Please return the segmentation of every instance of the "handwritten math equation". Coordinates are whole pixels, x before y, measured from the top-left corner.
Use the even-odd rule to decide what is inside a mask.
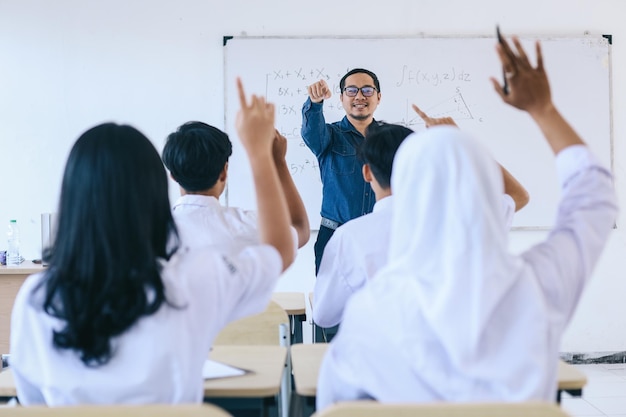
[[[433,86],[437,86],[446,83],[450,83],[454,82],[459,83],[465,83],[472,82],[472,74],[456,67],[451,67],[447,70],[441,71],[428,71],[418,68],[411,68],[407,65],[403,65],[398,81],[394,82],[396,87],[400,87],[407,86],[412,84],[416,85],[425,84]]]
[[[342,72],[327,71],[324,67],[304,69],[300,67],[292,69],[275,69],[266,74],[267,87],[272,88],[274,91],[267,90],[269,95],[275,95],[279,97],[304,97],[308,96],[307,86],[319,80],[325,80],[329,85],[333,94],[340,94],[339,81],[349,68]],[[392,84],[396,87],[403,87],[413,85],[425,85],[436,86],[447,83],[468,83],[473,81],[472,74],[464,69],[452,66],[444,70],[429,70],[404,64],[397,72],[398,79]]]

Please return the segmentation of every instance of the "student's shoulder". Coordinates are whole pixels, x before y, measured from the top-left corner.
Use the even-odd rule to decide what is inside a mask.
[[[220,275],[229,276],[248,271],[256,265],[264,265],[282,262],[277,250],[270,245],[261,244],[239,245],[226,246],[218,244],[213,244],[208,246],[196,247],[181,247],[169,261],[164,261],[164,269],[171,276],[186,276],[190,278],[197,276],[205,276],[209,274],[216,276]]]
[[[172,257],[167,260],[161,259],[161,273],[163,280],[168,281],[179,282],[191,279],[198,276],[206,275],[208,271],[216,276],[221,274],[221,265],[220,258],[222,253],[217,245],[195,246],[182,245]]]
[[[370,226],[375,223],[377,217],[376,213],[369,213],[352,219],[337,228],[333,236],[336,235],[349,235],[362,234],[364,230],[368,230],[368,226]]]
[[[377,319],[380,313],[380,310],[378,306],[378,299],[375,293],[375,288],[369,280],[363,286],[350,296],[345,307],[342,320],[342,325],[345,323],[354,329],[364,327],[362,328],[367,328],[369,323]]]
[[[36,305],[39,303],[30,303],[30,297],[35,296],[39,298],[43,297],[42,293],[45,289],[42,284],[48,271],[42,271],[27,277],[21,286],[16,296],[14,305],[17,307],[19,306],[32,305]]]
[[[228,207],[222,206],[222,211],[230,214],[238,218],[243,219],[258,219],[258,212],[255,210],[247,209],[239,207]]]
[[[173,206],[173,213],[199,210],[214,209],[219,209],[221,206],[221,204],[217,198],[213,196],[204,195],[200,194],[186,194],[179,197],[175,202]]]
[[[222,219],[225,225],[233,236],[243,238],[251,244],[258,243],[259,239],[258,220],[258,215],[257,211],[234,207],[225,207],[222,215]]]
[[[371,234],[371,229],[369,226],[369,221],[365,217],[370,215],[371,213],[351,220],[337,228],[331,237],[328,243],[328,247],[333,248],[337,251],[355,251],[359,252],[359,249],[368,244],[368,240]]]
[[[28,291],[39,287],[41,283],[45,280],[46,276],[49,272],[49,270],[45,270],[28,276],[20,288],[20,291],[25,290],[23,291]]]

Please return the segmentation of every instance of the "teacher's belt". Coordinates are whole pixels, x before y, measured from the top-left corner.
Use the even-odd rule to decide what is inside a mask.
[[[321,225],[327,228],[334,230],[336,230],[341,224],[335,221],[322,217],[321,220]]]

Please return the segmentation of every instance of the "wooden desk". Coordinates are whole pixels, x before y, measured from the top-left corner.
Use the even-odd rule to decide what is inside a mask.
[[[18,266],[12,267],[7,267],[0,264],[0,353],[9,353],[10,327],[11,313],[16,295],[23,282],[29,275],[40,272],[45,269],[41,264],[35,264],[30,261],[25,261]]]
[[[224,345],[214,346],[210,355],[211,359],[233,366],[253,371],[245,375],[236,377],[212,379],[204,381],[204,394],[205,398],[218,397],[226,398],[231,397],[268,397],[277,395],[280,389],[281,379],[285,366],[287,349],[281,346],[255,345],[236,346]],[[0,390],[2,386],[0,381]]]
[[[316,343],[312,344],[297,344],[290,347],[293,374],[296,392],[298,395],[306,397],[315,397],[316,393],[319,371],[323,357],[328,347],[328,344],[322,343]]]
[[[296,292],[274,292],[271,299],[278,304],[286,311],[290,318],[291,344],[302,343],[303,341],[303,331],[302,326],[306,319],[306,303],[304,293]]]
[[[284,346],[256,346],[252,345],[244,346],[235,346],[221,345],[214,347],[209,357],[214,360],[252,371],[252,372],[242,376],[204,380],[204,396],[208,398],[251,397],[258,398],[275,396],[279,393],[282,374],[284,370],[287,350]],[[14,381],[10,367],[0,373],[0,397],[13,397],[17,395]]]
[[[291,346],[290,350],[291,356],[293,374],[296,392],[299,396],[304,397],[305,405],[309,407],[314,405],[320,366],[324,355],[328,347],[327,343],[316,343],[312,344],[299,344]],[[557,402],[560,402],[561,392],[565,391],[575,396],[582,396],[582,390],[587,382],[586,376],[572,365],[559,360],[558,375]]]
[[[292,368],[293,379],[295,387],[296,395],[294,399],[294,409],[299,409],[304,417],[310,416],[315,412],[316,392],[320,366],[328,345],[327,343],[315,343],[311,344],[298,344],[290,346],[290,353]]]
[[[571,395],[579,397],[582,396],[582,390],[587,382],[587,377],[573,365],[565,363],[564,361],[559,361],[558,375],[558,379],[557,402],[560,402],[563,390]]]
[[[107,417],[115,416],[120,417],[232,417],[232,415],[221,409],[210,404],[148,404],[144,405],[93,405],[61,406],[57,407],[35,406],[24,407],[18,406],[12,407],[0,408],[0,416],[21,417]]]
[[[555,404],[543,402],[524,402],[504,403],[500,402],[484,403],[416,403],[412,404],[404,403],[379,403],[369,400],[342,402],[330,406],[315,416],[320,417],[364,417],[397,416],[446,417],[567,417],[570,416]]]
[[[0,400],[0,402],[5,402],[7,398],[16,397],[16,391],[15,384],[10,368],[3,370],[0,374],[0,397],[4,397],[4,400]]]

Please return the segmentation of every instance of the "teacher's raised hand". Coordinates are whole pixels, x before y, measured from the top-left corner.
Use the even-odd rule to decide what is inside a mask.
[[[319,103],[326,99],[330,98],[332,94],[327,84],[324,80],[320,80],[312,84],[307,87],[309,96],[311,100],[311,102],[315,103]]]

